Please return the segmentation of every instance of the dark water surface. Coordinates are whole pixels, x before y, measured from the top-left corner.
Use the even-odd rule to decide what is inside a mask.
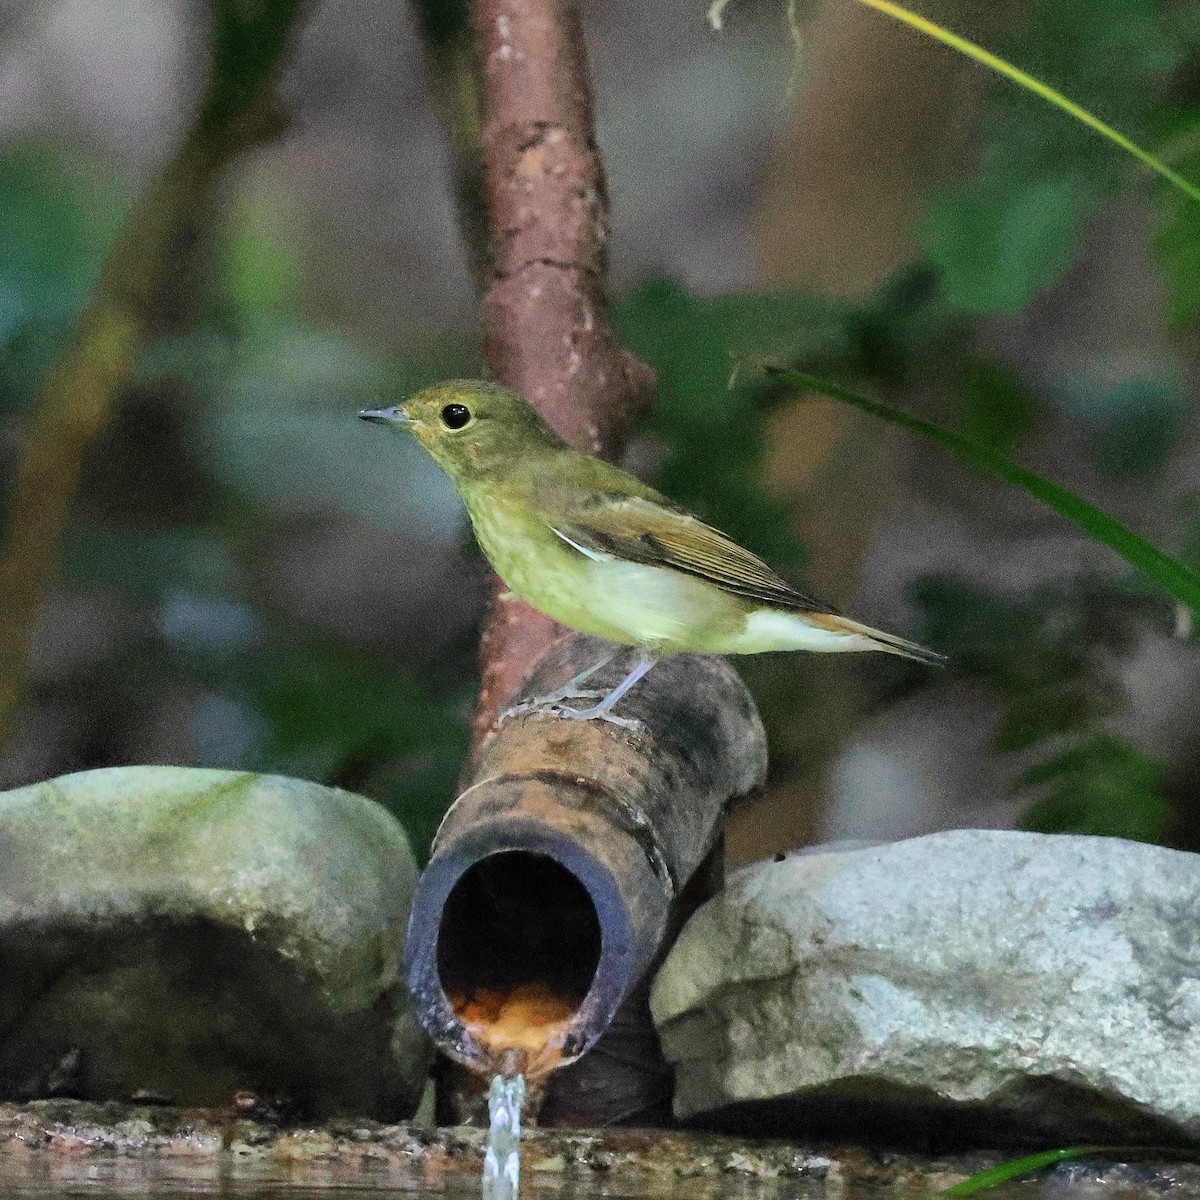
[[[37,1154],[0,1160],[0,1197],[46,1197],[144,1198],[148,1200],[177,1200],[184,1197],[216,1197],[234,1200],[374,1200],[390,1197],[418,1200],[476,1200],[481,1190],[458,1175],[435,1187],[428,1180],[383,1164],[377,1170],[359,1165],[351,1171],[334,1164],[307,1163],[285,1166],[223,1155],[203,1161],[151,1162],[119,1158],[51,1161]],[[649,1182],[630,1178],[608,1179],[600,1174],[587,1179],[534,1177],[523,1180],[522,1195],[531,1200],[921,1200],[938,1195],[947,1182],[944,1178],[915,1176],[889,1182],[806,1179],[752,1179],[737,1177]],[[1062,1167],[1032,1180],[1010,1183],[983,1194],[993,1200],[1174,1200],[1200,1196],[1196,1184],[1148,1169],[1084,1165]]]
[[[231,1111],[191,1110],[64,1100],[0,1105],[0,1200],[42,1197],[148,1198],[219,1197],[225,1200],[376,1200],[388,1196],[410,1200],[480,1200],[487,1131],[479,1128],[341,1120],[314,1127],[284,1126]],[[522,1138],[521,1196],[526,1200],[931,1200],[949,1185],[1021,1152],[981,1151],[936,1156],[836,1142],[817,1143],[736,1137],[693,1130],[593,1129],[526,1129]],[[982,1194],[985,1200],[1200,1200],[1200,1165],[1196,1161],[1111,1163],[1080,1160]]]
[[[443,1186],[431,1187],[429,1181],[387,1167],[347,1170],[323,1164],[304,1164],[293,1169],[259,1162],[240,1162],[231,1157],[220,1161],[163,1163],[116,1159],[49,1162],[31,1155],[26,1162],[0,1162],[0,1197],[141,1197],[158,1200],[195,1196],[228,1198],[232,1200],[379,1200],[387,1196],[418,1200],[478,1200],[480,1188],[457,1176]],[[669,1186],[642,1187],[637,1180],[608,1181],[600,1175],[593,1179],[524,1179],[520,1195],[531,1200],[629,1200],[639,1197],[667,1200],[783,1200],[820,1200],[827,1195],[850,1198],[845,1188],[829,1193],[821,1181],[728,1179],[720,1180],[680,1180]]]

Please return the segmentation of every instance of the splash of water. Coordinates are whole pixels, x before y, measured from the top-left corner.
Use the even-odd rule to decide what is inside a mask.
[[[521,1108],[525,1095],[525,1082],[522,1074],[518,1074],[507,1080],[498,1073],[492,1080],[488,1099],[490,1120],[487,1149],[485,1154],[482,1183],[483,1200],[517,1200],[519,1189],[520,1165],[519,1148]]]

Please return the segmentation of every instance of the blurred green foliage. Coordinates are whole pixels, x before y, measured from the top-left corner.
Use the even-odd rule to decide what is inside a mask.
[[[242,198],[226,219],[216,272],[215,288],[218,306],[223,306],[242,330],[253,330],[286,317],[294,308],[303,280],[303,269],[284,198],[277,193],[262,192]]]
[[[784,396],[762,373],[763,366],[785,361],[802,362],[818,371],[872,378],[890,384],[910,383],[943,370],[946,361],[977,374],[975,408],[984,404],[986,366],[968,358],[966,325],[945,305],[928,270],[919,268],[901,273],[866,302],[851,304],[802,293],[738,293],[712,298],[692,297],[671,279],[652,279],[614,307],[613,322],[622,341],[654,367],[658,378],[658,399],[642,428],[668,452],[654,474],[657,487],[783,567],[802,565],[804,553],[788,530],[788,507],[764,493],[761,476],[766,441],[761,416]],[[991,410],[1005,424],[1027,418],[1000,412],[999,399]]]
[[[1036,430],[1047,403],[1004,362],[973,357],[960,321],[924,272],[900,276],[863,305],[831,304],[812,297],[746,294],[699,301],[666,280],[649,283],[616,309],[615,319],[623,337],[659,374],[661,400],[645,426],[667,449],[655,484],[784,566],[798,567],[803,557],[789,530],[787,507],[766,500],[759,479],[764,451],[762,417],[775,399],[757,366],[782,359],[884,385],[939,382],[958,397],[954,425],[985,447],[1009,452]],[[1027,827],[1159,840],[1170,816],[1159,786],[1164,768],[1108,728],[1125,704],[1113,668],[1147,622],[1164,625],[1163,598],[1125,580],[1081,579],[1010,596],[954,579],[929,578],[916,587],[913,599],[922,616],[922,640],[950,657],[949,675],[988,688],[1004,714],[995,749],[1035,760],[1016,785],[1029,799]],[[1096,464],[1118,479],[1146,482],[1158,473],[1180,440],[1183,412],[1177,390],[1134,379],[1080,402],[1089,416]],[[791,669],[747,664],[769,727],[794,719],[796,711],[821,702]],[[900,666],[875,670],[877,704],[896,698],[895,680],[904,679],[904,689],[940,686],[938,676]]]
[[[1125,700],[1115,670],[1121,656],[1131,651],[1139,629],[1163,613],[1153,602],[1111,581],[1085,578],[1039,586],[1016,594],[997,593],[956,578],[931,576],[914,587],[913,600],[923,615],[922,635],[949,656],[948,674],[988,688],[1003,714],[995,745],[1003,753],[1022,753],[1035,759],[1017,781],[1018,790],[1031,798],[1024,826],[1046,832],[1078,832],[1159,841],[1167,829],[1169,810],[1158,788],[1164,769],[1133,744],[1111,732],[1106,724],[1121,712]]]
[[[940,270],[948,302],[971,313],[1017,313],[1037,294],[1055,282],[1076,261],[1086,226],[1132,171],[1131,161],[1086,127],[1048,109],[1042,100],[1002,79],[991,84],[977,171],[936,190],[919,236],[927,256]],[[1018,19],[1006,23],[996,52],[1143,144],[1155,146],[1173,73],[1186,60],[1190,28],[1167,20],[1156,0],[1039,0]],[[1196,252],[1186,236],[1198,206],[1180,195],[1178,205],[1169,201],[1171,222],[1158,240],[1172,280],[1187,289],[1185,257]],[[1177,316],[1185,315],[1186,302],[1177,287],[1173,308]],[[1190,163],[1177,162],[1175,166],[1191,179]]]
[[[1031,434],[1037,426],[1038,404],[1030,389],[1009,364],[1000,361],[968,359],[963,365],[960,380],[961,410],[958,429],[966,436],[1001,453],[1010,454],[1020,441]]]
[[[24,327],[37,323],[57,324],[74,318],[94,283],[124,212],[124,198],[118,181],[99,158],[80,148],[56,147],[35,141],[10,146],[0,158],[0,210],[3,214],[4,269],[0,285],[0,344],[5,343]]]
[[[19,408],[31,397],[35,383],[56,357],[69,328],[95,282],[127,207],[126,190],[103,157],[83,146],[27,141],[15,143],[0,153],[0,412]]]
[[[1092,392],[1080,419],[1088,433],[1090,459],[1104,477],[1121,483],[1146,484],[1159,475],[1180,443],[1189,413],[1182,387],[1152,380],[1129,379],[1110,389]]]
[[[213,133],[226,129],[262,97],[277,69],[294,23],[306,0],[212,0],[210,43],[211,53],[210,83],[198,117],[198,128],[205,133]]]
[[[1084,735],[1068,749],[1047,758],[1025,772],[1017,783],[1020,790],[1041,793],[1024,816],[1023,828],[1044,832],[1068,832],[1119,837],[1152,842],[1161,840],[1169,825],[1170,811],[1160,791],[1165,768],[1129,742],[1101,731]]]
[[[913,601],[924,615],[923,633],[949,656],[948,671],[989,687],[1006,709],[997,737],[998,749],[1017,752],[1112,713],[1120,699],[1114,681],[1105,668],[1108,659],[1129,647],[1129,622],[1114,620],[1122,595],[1094,580],[1086,585],[1045,585],[1022,595],[1000,594],[959,579],[930,577],[914,588]]]
[[[332,515],[441,549],[462,537],[462,512],[447,483],[413,445],[361,428],[352,411],[441,378],[483,373],[471,327],[391,349],[327,327],[305,310],[307,265],[287,193],[260,185],[238,196],[213,231],[209,285],[179,328],[146,353],[128,408],[137,407],[138,435],[120,425],[95,449],[93,469],[63,553],[69,588],[115,599],[139,619],[105,660],[42,688],[62,705],[71,690],[136,722],[171,695],[188,696],[192,739],[199,762],[297,774],[363,791],[390,805],[423,849],[452,791],[468,738],[464,715],[474,689],[470,633],[427,658],[420,628],[369,645],[332,625],[283,611],[268,586],[271,551]],[[658,371],[661,398],[641,432],[657,486],[793,574],[804,564],[788,503],[762,488],[770,409],[792,395],[755,369],[766,360],[940,407],[932,416],[994,450],[1017,456],[1055,421],[1072,423],[1101,478],[1149,488],[1178,452],[1190,413],[1176,364],[1123,378],[1030,384],[1009,361],[977,351],[978,314],[1017,313],[1074,263],[1087,228],[1134,170],[1111,146],[1002,80],[990,87],[976,172],[938,188],[921,229],[925,256],[861,304],[790,293],[695,297],[670,279],[649,280],[613,308],[619,337]],[[944,674],[888,661],[863,672],[870,709],[912,691],[968,684],[990,695],[1002,716],[996,751],[1021,755],[1029,827],[1160,838],[1167,822],[1160,763],[1117,732],[1124,703],[1117,667],[1143,631],[1165,625],[1162,602],[1125,579],[1082,578],[1012,593],[946,577],[922,580],[913,592],[925,639],[952,659]],[[88,293],[129,202],[126,184],[95,151],[30,141],[0,155],[0,415],[20,414]],[[1164,155],[1183,175],[1200,180],[1200,111],[1175,99],[1180,69],[1200,43],[1195,6],[1158,7],[1152,0],[1036,0],[996,49]],[[203,129],[227,128],[264,93],[301,6],[300,0],[216,0],[212,7],[212,77],[200,111]],[[1200,208],[1160,183],[1158,248],[1178,323],[1200,311]],[[799,725],[802,748],[825,697],[792,660],[746,664],[773,730]],[[466,4],[423,0],[417,11],[434,49],[462,44]],[[1200,565],[1200,520],[1182,513],[1178,546],[1190,566]]]
[[[1169,287],[1169,317],[1173,324],[1181,324],[1200,314],[1200,205],[1194,204],[1164,181],[1157,186],[1156,199],[1162,222],[1155,244]],[[1200,109],[1179,110],[1165,106],[1159,115],[1160,136],[1171,165],[1189,180],[1200,180]]]
[[[211,283],[180,332],[158,340],[144,356],[124,413],[93,449],[80,512],[68,529],[62,552],[63,580],[73,592],[116,600],[142,618],[141,633],[117,638],[105,663],[84,665],[59,685],[40,685],[41,698],[65,712],[78,700],[120,724],[145,722],[172,695],[189,696],[188,725],[197,763],[294,774],[367,792],[396,811],[422,855],[450,796],[468,744],[466,713],[474,686],[474,654],[468,642],[447,647],[438,670],[365,645],[336,628],[283,613],[264,593],[262,579],[273,549],[328,511],[341,511],[436,545],[461,537],[461,510],[439,473],[405,439],[372,437],[352,414],[382,397],[451,375],[481,372],[469,331],[456,331],[398,357],[308,321],[299,310],[304,271],[283,195],[267,191],[244,196],[226,212],[213,240]],[[12,146],[0,159],[0,414],[20,416],[64,342],[127,209],[127,190],[106,162],[85,149],[32,142]],[[121,755],[117,743],[97,748],[95,766]],[[368,488],[365,479],[395,482]]]
[[[1072,522],[1098,542],[1110,547],[1179,602],[1188,605],[1195,612],[1200,612],[1200,578],[1183,564],[1162,551],[1109,514],[1068,489],[1022,467],[990,446],[987,438],[975,441],[953,430],[829,381],[790,368],[768,367],[769,374],[794,386],[826,395],[921,436],[949,450],[985,473],[1018,488]]]
[[[442,51],[465,43],[469,35],[469,14],[467,0],[416,0],[414,7],[421,23],[424,40],[436,51]]]
[[[614,309],[613,322],[622,341],[654,367],[658,378],[658,400],[646,420],[643,431],[662,442],[668,454],[655,473],[656,487],[786,568],[803,562],[802,550],[788,531],[788,510],[765,493],[759,479],[765,444],[756,398],[763,392],[762,378],[745,364],[761,359],[801,353],[831,355],[845,348],[845,324],[834,307],[811,297],[747,294],[705,299],[692,298],[671,280],[650,281]]]
[[[214,684],[244,697],[264,721],[262,742],[247,748],[250,767],[339,785],[382,798],[406,826],[418,855],[424,855],[444,808],[456,793],[456,783],[469,743],[467,720],[475,688],[470,676],[453,688],[431,691],[414,669],[342,637],[273,615],[270,636],[259,647],[216,672]]]

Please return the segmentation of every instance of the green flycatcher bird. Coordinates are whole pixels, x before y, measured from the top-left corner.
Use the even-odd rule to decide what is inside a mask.
[[[627,725],[610,710],[664,655],[681,652],[743,654],[783,650],[834,652],[879,650],[929,662],[942,658],[912,642],[843,617],[799,593],[751,553],[621,469],[569,447],[526,400],[509,389],[487,382],[451,381],[420,391],[403,405],[359,412],[363,420],[392,424],[409,430],[449,477],[464,502],[482,550],[509,589],[547,615],[576,630],[639,649],[638,663],[608,694],[580,690],[578,685],[616,656],[612,655],[553,692],[508,712],[536,710],[578,719],[600,718]],[[597,700],[584,709],[563,706],[565,699]]]

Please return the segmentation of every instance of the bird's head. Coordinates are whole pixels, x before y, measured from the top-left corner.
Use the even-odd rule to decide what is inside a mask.
[[[489,382],[457,380],[442,383],[418,392],[401,405],[358,412],[361,419],[407,429],[454,481],[469,480],[511,467],[539,448],[559,449],[565,444],[530,404],[516,392]]]

